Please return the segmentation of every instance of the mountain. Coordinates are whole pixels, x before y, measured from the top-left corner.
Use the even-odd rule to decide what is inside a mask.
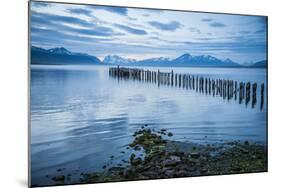
[[[165,58],[165,57],[152,58],[136,61],[137,60],[126,59],[119,56],[106,56],[103,61],[103,63],[111,64],[141,66],[168,66],[189,67],[239,67],[243,66],[229,59],[223,60],[221,60],[215,57],[209,55],[193,56],[187,53],[184,54],[174,59]]]
[[[101,62],[97,57],[86,54],[72,52],[62,47],[60,48],[44,49],[39,47],[33,46],[31,48],[31,64],[81,64],[101,64]]]
[[[110,56],[106,56],[103,61],[104,64],[125,64],[134,63],[137,61],[134,59],[129,59],[123,58],[119,56],[115,55],[108,55]]]
[[[96,57],[87,54],[81,53],[72,52],[62,47],[59,48],[45,49],[39,47],[33,46],[31,48],[31,64],[71,64],[75,65],[84,64],[100,65],[105,64],[109,65],[140,66],[155,66],[178,67],[233,67],[266,68],[267,66],[267,60],[260,61],[248,66],[237,63],[229,59],[222,60],[212,56],[208,55],[203,55],[193,56],[190,54],[186,53],[174,59],[165,58],[165,57],[152,58],[141,60],[129,59],[114,55],[105,56],[102,62]]]
[[[165,66],[169,65],[170,61],[170,59],[168,58],[160,57],[158,58],[151,58],[138,61],[134,63],[134,65],[139,66]]]
[[[263,61],[259,61],[251,65],[251,67],[258,68],[267,68],[267,63],[268,65],[267,60],[261,60]]]
[[[241,65],[229,59],[224,60],[224,61],[212,56],[208,55],[192,56],[189,54],[184,54],[173,60],[172,61],[173,64],[178,66],[197,67],[240,67]]]

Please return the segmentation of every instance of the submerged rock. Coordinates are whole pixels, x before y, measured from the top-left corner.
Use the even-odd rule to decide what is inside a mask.
[[[52,180],[55,181],[65,181],[65,176],[63,175],[58,175],[60,176],[53,177]]]

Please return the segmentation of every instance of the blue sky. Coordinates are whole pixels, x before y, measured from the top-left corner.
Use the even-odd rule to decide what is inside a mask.
[[[102,59],[107,55],[118,55],[129,58],[140,59],[144,59],[154,57],[165,57],[174,58],[186,53],[193,55],[211,55],[223,59],[229,58],[239,63],[250,63],[266,59],[266,53],[267,43],[266,39],[267,33],[267,22],[265,17],[202,13],[146,9],[84,5],[32,2],[31,5],[31,45],[45,48],[64,47],[72,51],[86,53],[97,56]]]

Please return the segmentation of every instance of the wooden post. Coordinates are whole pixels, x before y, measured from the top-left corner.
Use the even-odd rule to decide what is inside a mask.
[[[177,86],[177,74],[175,74],[175,86]]]
[[[185,87],[186,81],[185,83],[186,79],[186,75],[184,73],[183,78],[183,88],[185,88]]]
[[[174,74],[172,69],[171,72],[171,84],[173,88],[174,80]]]
[[[256,97],[257,83],[254,83],[252,86],[252,108],[254,108],[256,104],[257,100],[256,102]]]
[[[160,85],[160,72],[158,68],[157,80],[158,86],[159,88]]]
[[[264,102],[264,83],[262,83],[261,86],[261,99],[260,110],[264,109],[263,108]]]
[[[246,87],[246,106],[250,100],[250,92],[251,86],[250,82],[247,82]]]

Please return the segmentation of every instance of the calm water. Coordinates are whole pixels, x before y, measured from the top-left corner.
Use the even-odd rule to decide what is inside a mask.
[[[133,81],[118,80],[108,76],[108,67],[98,66],[32,66],[31,71],[31,148],[32,184],[51,184],[55,183],[49,179],[57,174],[76,174],[69,183],[75,183],[79,178],[80,173],[97,171],[101,170],[103,165],[109,163],[111,154],[115,156],[114,163],[118,163],[122,158],[127,158],[128,152],[124,154],[119,152],[126,151],[126,145],[131,142],[133,132],[145,124],[158,129],[164,128],[174,133],[173,140],[190,141],[205,144],[205,143],[222,142],[236,140],[246,140],[265,143],[267,126],[267,101],[265,100],[263,111],[259,109],[260,99],[257,95],[257,107],[253,109],[250,105],[240,104],[233,100],[228,101],[221,98],[197,93],[186,89],[163,86],[158,87],[154,84],[144,83]],[[181,73],[201,75],[217,78],[225,78],[240,81],[252,81],[266,84],[266,70],[262,69],[190,68],[174,68],[174,73]],[[162,71],[170,71],[170,68],[158,68]],[[56,170],[62,168],[66,168],[62,173]],[[148,69],[159,69],[150,67]]]

